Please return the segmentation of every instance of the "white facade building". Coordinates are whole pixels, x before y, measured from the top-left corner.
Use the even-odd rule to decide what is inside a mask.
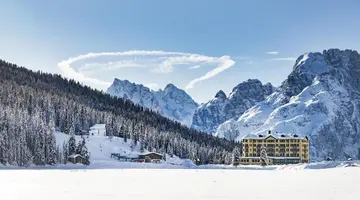
[[[103,124],[95,124],[94,126],[90,127],[89,135],[92,136],[106,136],[106,128],[105,126],[107,125]]]

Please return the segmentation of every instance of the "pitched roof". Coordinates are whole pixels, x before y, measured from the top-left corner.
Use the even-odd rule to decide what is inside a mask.
[[[105,129],[106,124],[95,124],[94,126],[90,127],[90,129]]]
[[[69,158],[75,158],[81,156],[79,157],[83,157],[79,154],[73,154],[68,157]]]
[[[276,139],[303,139],[307,138],[306,136],[296,133],[286,133],[274,131],[263,131],[261,132],[255,133],[251,133],[243,137],[242,139],[262,139],[262,140],[269,137],[270,136],[274,137]]]
[[[143,155],[156,154],[162,156],[163,156],[163,154],[155,152],[145,152],[147,153],[142,153],[139,155]]]

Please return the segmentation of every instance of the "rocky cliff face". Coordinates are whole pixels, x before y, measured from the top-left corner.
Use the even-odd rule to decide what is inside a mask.
[[[345,159],[349,157],[360,159],[360,56],[356,51],[346,50],[331,49],[320,53],[310,53],[302,55],[297,59],[292,72],[279,88],[265,100],[257,104],[248,110],[237,119],[229,120],[220,125],[214,135],[231,139],[239,140],[245,135],[249,133],[256,133],[266,130],[270,130],[282,132],[292,132],[307,135],[310,139],[310,152],[312,160],[322,160],[329,156],[335,159]]]
[[[192,122],[192,118],[195,111],[198,105],[186,92],[178,88],[172,84],[167,85],[164,90],[152,91],[148,88],[140,84],[132,83],[126,80],[115,79],[112,85],[107,89],[107,93],[116,96],[129,99],[135,103],[148,108],[159,113],[164,116],[179,122],[185,125],[190,126]]]
[[[227,120],[234,118],[238,118],[242,114],[248,109],[253,106],[257,103],[261,101],[265,100],[266,96],[270,95],[274,91],[274,87],[269,83],[263,85],[259,80],[255,79],[250,79],[237,85],[227,97],[225,93],[221,90],[217,93],[213,99],[206,103],[201,105],[195,112],[193,119],[192,127],[198,130],[210,133],[210,134],[214,133],[219,125]]]

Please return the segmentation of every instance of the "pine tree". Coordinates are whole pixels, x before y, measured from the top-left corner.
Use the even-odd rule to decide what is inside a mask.
[[[7,164],[7,155],[8,149],[5,147],[7,146],[6,143],[7,138],[6,140],[7,132],[6,134],[5,130],[1,130],[1,123],[0,125],[0,164],[4,164],[3,165]]]
[[[68,153],[69,155],[76,154],[76,140],[74,135],[71,135],[68,142]]]
[[[82,143],[86,140],[83,138],[83,140],[79,141],[76,147],[76,152],[75,150],[76,154],[81,154],[82,149],[84,144]]]
[[[127,135],[128,134],[124,133],[123,141],[126,143],[127,143]]]
[[[86,165],[90,165],[90,153],[87,148],[86,146],[85,139],[83,139],[82,147],[81,150],[80,155],[84,157],[85,161],[84,165],[85,164]]]
[[[232,154],[232,164],[235,166],[239,165],[240,155],[240,151],[238,147],[235,147]]]
[[[63,158],[63,163],[66,164],[69,156],[70,154],[69,153],[68,144],[64,142],[63,145],[63,154],[62,152]]]
[[[46,151],[47,149],[46,156],[46,164],[53,165],[57,163],[56,150],[56,139],[54,134],[55,130],[55,125],[53,120],[51,119],[50,118],[49,126],[47,130],[46,139],[47,144],[46,145]]]
[[[56,148],[56,161],[57,163],[61,163],[65,162],[63,160],[63,156],[61,151],[60,153],[60,149],[58,145]]]
[[[140,152],[143,153],[145,149],[143,143],[140,143]]]

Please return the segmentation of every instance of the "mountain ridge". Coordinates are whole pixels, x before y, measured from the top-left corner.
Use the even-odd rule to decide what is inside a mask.
[[[230,119],[238,117],[245,111],[254,105],[258,102],[263,100],[270,94],[274,91],[274,87],[269,83],[263,85],[258,79],[247,79],[249,80],[240,83],[233,88],[231,92],[228,96],[221,90],[217,92],[214,98],[198,107],[194,114],[192,128],[212,134],[216,131],[217,127],[222,123]]]
[[[244,135],[269,130],[284,132],[295,132],[309,136],[310,140],[310,154],[313,161],[323,160],[327,157],[344,160],[350,157],[360,159],[360,84],[360,56],[356,51],[350,50],[329,49],[322,52],[302,54],[296,61],[293,70],[279,88],[265,100],[256,104],[237,119],[232,119],[227,121],[220,125],[214,135],[229,139],[240,140]]]
[[[184,90],[180,89],[171,83],[167,84],[163,90],[161,89],[157,91],[152,90],[145,86],[141,84],[133,83],[127,80],[122,80],[115,78],[111,86],[105,91],[111,95],[128,99],[135,103],[155,111],[164,116],[179,122],[185,125],[190,126],[192,122],[193,114],[198,105]]]

